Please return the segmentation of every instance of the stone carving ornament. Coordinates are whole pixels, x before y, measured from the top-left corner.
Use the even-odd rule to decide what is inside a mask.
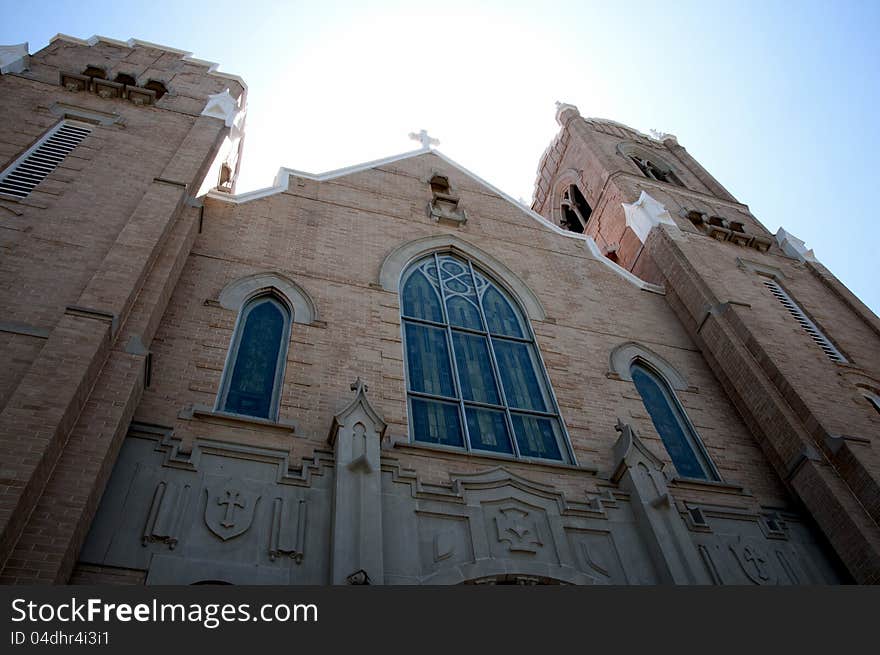
[[[248,489],[239,478],[228,478],[218,484],[212,484],[206,487],[207,495],[207,501],[205,511],[205,521],[209,529],[222,540],[226,541],[242,534],[247,531],[253,520],[257,503],[261,496],[257,493]]]

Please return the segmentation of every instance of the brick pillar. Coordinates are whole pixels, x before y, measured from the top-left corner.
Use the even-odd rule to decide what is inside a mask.
[[[760,350],[759,340],[736,304],[718,298],[688,258],[681,245],[660,226],[652,230],[646,245],[666,284],[667,299],[692,336],[782,480],[811,514],[844,564],[858,583],[880,583],[880,528],[876,522],[877,494],[876,470],[870,457],[844,438],[844,448],[837,444],[838,457],[833,454],[834,438],[831,444],[818,442],[815,432],[819,424],[805,407],[793,406],[786,393],[787,383]]]
[[[184,212],[188,189],[197,189],[228,131],[221,120],[209,117],[198,117],[174,156],[143,197],[75,305],[71,305],[0,415],[0,450],[10,454],[0,489],[0,583],[65,582],[70,575],[142,390],[146,349],[126,347],[132,341],[148,346],[194,239],[196,221],[194,211]]]

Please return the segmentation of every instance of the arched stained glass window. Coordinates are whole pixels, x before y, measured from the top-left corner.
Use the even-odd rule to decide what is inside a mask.
[[[435,253],[413,263],[404,273],[401,285],[401,306],[406,364],[411,440],[477,451],[500,453],[513,456],[570,462],[571,456],[557,407],[530,328],[520,309],[507,292],[466,259],[449,254]]]
[[[272,295],[260,295],[248,301],[242,308],[228,357],[224,379],[218,399],[218,409],[225,412],[275,420],[277,414],[289,338],[290,314],[288,308]]]
[[[718,481],[719,477],[706,452],[699,438],[670,387],[662,377],[651,368],[637,361],[632,364],[630,370],[633,381],[678,474],[683,477]]]

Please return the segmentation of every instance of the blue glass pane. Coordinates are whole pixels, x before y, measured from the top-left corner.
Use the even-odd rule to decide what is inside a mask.
[[[516,414],[514,412],[511,416],[521,456],[557,460],[563,460],[556,434],[558,427],[555,419]]]
[[[411,398],[413,440],[432,443],[463,447],[464,445],[459,415],[458,406],[453,404],[437,402],[416,398]]]
[[[507,402],[510,407],[542,411],[549,411],[544,398],[543,387],[529,351],[533,345],[493,338],[492,342],[494,348]]]
[[[479,311],[474,301],[464,296],[457,295],[447,296],[447,313],[450,325],[455,326],[478,330],[482,330],[483,328],[480,318]]]
[[[454,387],[445,331],[445,329],[405,322],[406,349],[410,388],[414,391],[450,397],[455,397]]]
[[[633,381],[660,437],[670,456],[679,475],[687,477],[706,479],[707,475],[684,432],[682,421],[676,415],[678,409],[673,407],[657,379],[639,366],[633,366],[631,372]]]
[[[487,342],[485,337],[453,331],[453,349],[455,354],[461,392],[464,399],[493,404],[499,404],[500,400],[491,366]]]
[[[524,332],[517,313],[507,299],[493,286],[486,291],[482,299],[487,325],[490,332],[494,334],[524,338]]]
[[[513,451],[506,424],[504,412],[500,411],[467,407],[466,412],[468,430],[472,449],[513,454]]]
[[[442,310],[437,289],[426,278],[421,271],[416,271],[410,276],[405,284],[402,296],[402,313],[407,316],[438,322],[443,322]]]
[[[224,407],[225,411],[259,417],[268,418],[270,414],[277,367],[284,329],[285,317],[281,310],[273,301],[263,301],[254,306],[248,313],[242,330],[236,357]]]

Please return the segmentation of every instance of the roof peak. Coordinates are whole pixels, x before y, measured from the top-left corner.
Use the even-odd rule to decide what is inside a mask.
[[[647,282],[605,257],[592,237],[564,230],[530,208],[447,156],[438,150],[427,147],[423,147],[419,149],[319,174],[314,174],[283,167],[279,169],[274,186],[245,193],[232,195],[213,190],[208,192],[207,197],[227,203],[238,204],[263,198],[284,192],[288,189],[290,177],[298,177],[321,182],[418,156],[429,154],[435,156],[515,206],[545,228],[562,237],[584,242],[590,257],[607,267],[630,283],[644,290],[661,294],[665,292],[662,287]]]

